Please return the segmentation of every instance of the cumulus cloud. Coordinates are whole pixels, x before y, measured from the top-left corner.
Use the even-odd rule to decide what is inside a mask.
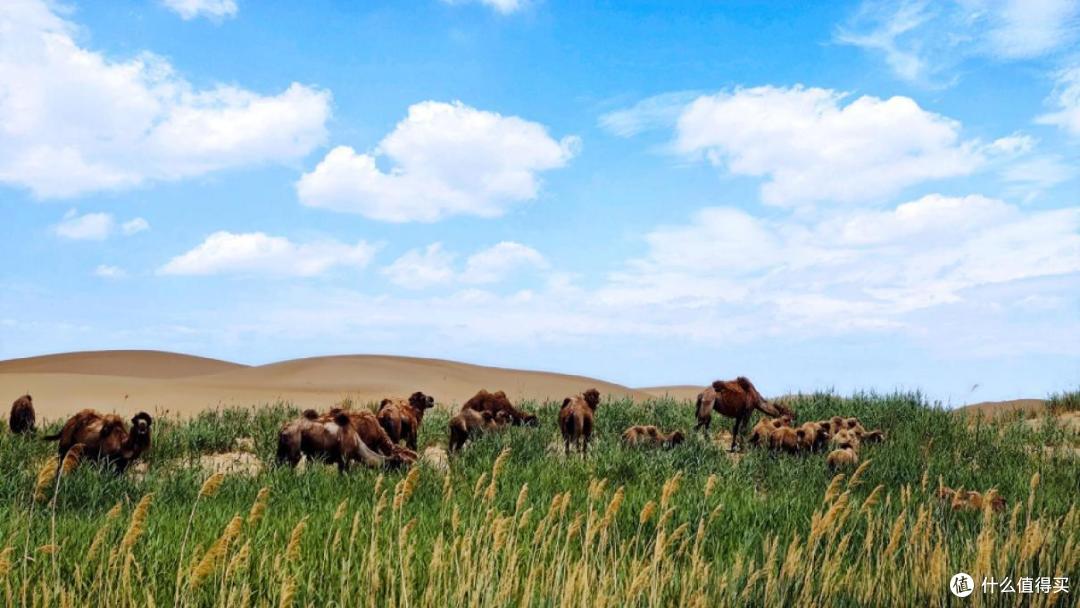
[[[48,5],[37,0],[21,0],[0,4],[0,141],[0,182],[29,189],[37,198],[69,197],[89,192],[132,187],[151,181],[179,179],[237,167],[298,160],[324,141],[330,109],[330,93],[295,83],[279,94],[266,96],[228,84],[199,90],[175,72],[167,61],[147,52],[122,62],[81,46],[74,41],[76,26],[53,12]]]
[[[528,0],[441,0],[445,3],[451,5],[456,5],[474,3],[483,5],[492,9],[502,14],[509,14],[518,11],[526,6]]]
[[[79,215],[76,209],[70,209],[63,217],[59,223],[53,226],[54,231],[59,237],[75,240],[104,240],[116,233],[118,229],[116,220],[111,214],[99,212]],[[126,236],[130,236],[139,232],[149,229],[149,224],[145,219],[138,217],[119,225],[119,231]]]
[[[548,264],[543,256],[535,249],[515,242],[503,241],[489,248],[477,252],[469,257],[466,262],[466,266],[461,278],[463,282],[479,284],[496,283],[503,280],[515,271],[525,268],[547,268]]]
[[[187,252],[174,258],[158,270],[161,275],[200,275],[233,274],[310,277],[322,274],[335,267],[365,268],[374,257],[376,247],[363,241],[350,246],[330,239],[305,243],[295,243],[284,237],[270,236],[262,232],[238,233],[219,231],[210,235],[199,245]]]
[[[850,100],[841,92],[819,88],[763,86],[699,97],[685,108],[678,120],[674,149],[683,154],[699,157],[734,174],[767,178],[760,195],[767,205],[796,206],[819,201],[860,202],[891,196],[916,183],[969,174],[979,166],[985,154],[998,153],[1000,146],[980,146],[978,142],[961,140],[959,122],[923,109],[912,99],[900,96],[887,99],[865,96]]]
[[[411,249],[381,271],[392,283],[405,288],[418,290],[440,285],[455,283],[479,285],[498,283],[508,278],[515,272],[533,269],[545,269],[549,266],[543,255],[534,248],[516,242],[504,241],[476,252],[466,259],[463,270],[459,272],[456,268],[457,254],[444,250],[442,243],[434,243],[423,249]]]
[[[360,153],[347,146],[337,146],[310,172],[303,175],[297,184],[299,198],[305,205],[361,215],[373,219],[392,222],[431,222],[455,215],[470,215],[489,218],[502,215],[514,204],[536,198],[540,187],[539,173],[564,166],[579,147],[577,137],[566,137],[559,141],[552,139],[542,125],[519,118],[475,109],[459,102],[449,103],[426,101],[410,107],[406,118],[370,153]],[[387,171],[379,167],[380,159],[392,167]]]
[[[185,21],[194,19],[198,17],[205,17],[213,21],[219,21],[225,18],[234,17],[239,10],[235,0],[161,0],[165,6],[176,13]]]
[[[896,75],[905,80],[935,85],[940,77],[966,58],[980,56],[1003,60],[1020,60],[1044,56],[1066,47],[1075,41],[1080,23],[1080,4],[1073,0],[958,0],[951,2],[930,2],[926,0],[907,0],[900,2],[866,0],[844,26],[837,27],[834,38],[838,42],[852,45],[880,54]]]
[[[1076,137],[1080,137],[1080,65],[1059,72],[1056,81],[1056,89],[1050,101],[1056,110],[1038,117],[1038,122],[1057,126]]]

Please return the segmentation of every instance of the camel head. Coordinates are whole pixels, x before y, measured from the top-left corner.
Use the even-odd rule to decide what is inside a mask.
[[[600,394],[596,388],[592,388],[587,390],[583,393],[583,397],[590,409],[594,410],[598,407],[600,400]]]
[[[130,434],[131,438],[140,444],[145,443],[149,443],[151,424],[152,426],[152,417],[145,412],[140,412],[132,418],[132,428]]]
[[[409,404],[418,411],[422,411],[434,407],[435,404],[433,396],[425,395],[423,392],[417,391],[412,394],[409,399]]]

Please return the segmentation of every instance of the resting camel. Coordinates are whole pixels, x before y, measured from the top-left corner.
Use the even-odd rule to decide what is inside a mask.
[[[597,389],[588,389],[583,394],[565,398],[559,414],[559,423],[564,441],[566,455],[570,454],[570,445],[572,441],[580,445],[583,458],[587,453],[587,448],[592,432],[595,411],[601,398]]]
[[[9,420],[9,427],[12,433],[18,434],[35,432],[35,428],[36,418],[31,395],[25,394],[14,401],[11,408]]]
[[[494,415],[487,411],[481,412],[470,409],[463,409],[449,421],[449,452],[459,451],[471,437],[481,434],[500,429],[512,423],[510,415],[503,410]]]
[[[82,444],[81,460],[102,460],[108,462],[118,473],[122,473],[128,466],[144,452],[150,448],[152,417],[144,412],[140,412],[131,419],[132,425],[130,432],[125,428],[124,420],[114,414],[103,414],[91,409],[84,409],[69,419],[59,432],[42,438],[47,441],[59,441],[58,450],[61,461],[73,445]]]
[[[539,423],[536,416],[518,409],[514,406],[502,390],[491,393],[482,388],[478,393],[468,400],[462,405],[462,410],[472,410],[480,412],[488,412],[494,416],[501,412],[505,412],[511,419],[514,426],[523,425],[535,426]]]
[[[329,421],[321,421],[316,412],[309,410],[300,418],[285,424],[279,433],[277,453],[277,458],[280,463],[286,463],[293,467],[297,466],[302,456],[325,461],[337,465],[340,472],[346,472],[350,461],[359,461],[369,467],[376,468],[388,465],[390,459],[374,451],[363,442],[354,428],[347,413],[339,412]]]
[[[827,446],[831,436],[829,432],[825,426],[817,422],[807,422],[799,427],[804,433],[803,437],[805,443],[804,447],[811,452],[817,452]]]
[[[852,447],[849,446],[844,448],[834,450],[827,455],[827,464],[830,470],[835,471],[845,468],[853,468],[858,464],[859,460],[857,451]]]
[[[777,429],[784,427],[791,427],[793,420],[792,416],[783,415],[776,418],[763,418],[758,421],[751,430],[749,440],[752,445],[759,445],[767,443],[769,436]]]
[[[417,449],[417,435],[424,416],[424,412],[434,406],[434,398],[418,391],[413,393],[408,400],[396,399],[384,399],[377,414],[377,418],[380,424],[394,443],[404,440],[408,448],[414,451]]]
[[[955,511],[968,510],[980,511],[988,506],[994,512],[1003,512],[1006,508],[1006,502],[995,487],[984,493],[974,491],[954,490],[948,487],[943,487],[938,491],[939,498],[950,503],[951,508]]]
[[[635,425],[627,429],[622,436],[624,442],[631,446],[664,447],[674,447],[682,443],[685,438],[683,433],[678,430],[666,434],[659,430],[658,427],[651,425]]]
[[[697,429],[708,429],[711,423],[711,414],[713,410],[735,420],[732,433],[731,452],[737,451],[738,435],[747,423],[754,410],[758,410],[771,417],[788,415],[794,418],[794,412],[781,404],[771,404],[766,401],[747,378],[741,376],[732,381],[715,381],[697,396]]]

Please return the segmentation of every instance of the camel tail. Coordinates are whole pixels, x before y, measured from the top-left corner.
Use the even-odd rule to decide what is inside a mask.
[[[582,425],[577,412],[573,412],[570,416],[567,417],[566,423],[566,427],[564,430],[564,437],[571,439],[576,438],[581,429]]]

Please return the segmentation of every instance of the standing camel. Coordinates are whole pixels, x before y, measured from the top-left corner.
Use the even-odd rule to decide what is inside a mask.
[[[715,381],[697,396],[697,429],[708,430],[711,422],[711,411],[714,410],[718,413],[735,420],[732,433],[731,452],[737,451],[737,442],[740,431],[745,428],[754,410],[759,410],[765,414],[774,417],[788,415],[794,418],[794,412],[781,404],[771,404],[766,401],[747,378],[741,376],[732,381]]]

